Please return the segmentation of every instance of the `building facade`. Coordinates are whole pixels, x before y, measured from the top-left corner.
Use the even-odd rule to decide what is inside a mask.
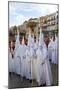
[[[46,34],[52,35],[57,34],[58,34],[58,11],[56,12],[46,16],[40,17],[40,25],[42,29],[42,31]]]

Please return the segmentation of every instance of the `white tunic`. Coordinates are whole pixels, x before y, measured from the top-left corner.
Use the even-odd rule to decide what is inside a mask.
[[[56,47],[56,64],[58,64],[58,58],[59,56],[58,57],[59,53],[58,50],[59,52],[58,48],[59,49],[58,39],[57,37],[55,41]]]
[[[58,43],[54,41],[52,44],[52,63],[57,64],[58,62]]]
[[[26,66],[25,62],[26,58],[25,56],[26,50],[26,45],[21,45],[20,51],[21,61],[21,76],[25,76],[25,72]]]
[[[33,50],[34,48],[34,54],[36,54],[36,50],[38,49],[38,43],[35,42],[34,45]]]
[[[33,79],[33,71],[34,73],[33,67],[34,55],[34,51],[33,47],[30,47],[30,54],[31,66],[31,79]]]
[[[31,79],[31,60],[30,55],[30,51],[29,46],[26,50],[26,59],[25,64],[26,62],[26,67],[25,72],[26,70],[26,77],[27,79]]]
[[[38,48],[37,53],[36,51],[37,59],[35,59],[34,64],[35,62],[34,67],[34,74],[33,72],[34,76],[34,77],[38,83],[40,85],[44,83],[46,83],[46,85],[51,85],[52,83],[52,79],[51,70],[49,62],[47,55],[48,52],[47,51],[46,47],[42,45],[42,47]]]
[[[15,73],[19,75],[20,75],[21,71],[21,61],[20,50],[21,46],[20,44],[19,48],[16,49],[14,58],[15,62],[14,61],[15,67]]]
[[[28,75],[27,73],[29,79],[33,79],[32,72],[33,74],[33,67],[32,69],[33,64],[33,60],[34,50],[34,38],[31,37],[31,35],[29,35],[28,40],[29,51],[28,49],[26,52],[27,57],[26,58],[27,62],[28,66],[27,64],[28,68],[28,73],[27,71]]]
[[[42,83],[42,79],[44,78],[43,75],[43,70],[42,63],[44,63],[43,56],[41,51],[38,47],[37,53],[36,51],[37,58],[36,58],[34,66],[35,70],[34,69],[35,73],[35,78],[39,85],[43,84]]]
[[[14,58],[12,58],[12,55],[9,49],[8,58],[8,66],[9,72],[14,72]]]
[[[44,57],[42,58],[46,61],[45,62],[43,65],[43,72],[44,70],[43,74],[44,72],[45,81],[47,86],[50,85],[52,85],[52,76],[51,69],[48,56],[48,52],[45,46],[43,49],[43,53]]]
[[[21,48],[20,42],[19,39],[19,33],[16,38],[15,47],[15,53],[14,57],[15,63],[14,61],[15,67],[15,73],[20,75],[20,71],[21,63],[21,58],[19,54],[19,48]]]

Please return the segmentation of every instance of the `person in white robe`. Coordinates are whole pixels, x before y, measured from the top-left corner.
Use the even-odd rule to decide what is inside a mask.
[[[22,45],[21,43],[17,49],[16,48],[15,59],[15,72],[23,77],[25,76],[25,70],[26,72],[25,67],[26,67],[25,63],[26,57],[25,59],[26,46],[24,42],[24,37],[23,37],[22,41]]]
[[[52,63],[57,64],[58,62],[58,41],[54,36],[52,46]]]
[[[46,83],[47,86],[49,86],[53,84],[52,74],[50,64],[49,60],[48,53],[46,46],[44,44],[43,49],[43,53],[44,57],[43,58],[45,62],[43,65],[43,72],[44,70],[43,74],[44,72],[44,78],[46,79],[44,79]]]
[[[26,58],[26,62],[25,60],[26,64],[26,79],[29,79],[30,81],[31,77],[31,65],[30,52],[30,48],[31,47],[27,46],[26,53],[25,52]]]
[[[27,48],[24,41],[24,37],[23,36],[22,43],[20,50],[20,53],[19,53],[21,57],[21,76],[24,77],[26,76],[26,61],[25,63],[26,59],[26,55],[25,57],[26,49]]]
[[[43,73],[43,69],[42,65],[44,62],[42,49],[44,47],[42,47],[44,43],[42,43],[42,39],[40,35],[39,40],[39,46],[36,52],[36,57],[35,64],[36,62],[35,67],[35,78],[39,85],[43,84],[42,83],[42,80],[45,84],[45,81],[43,81],[44,79]]]
[[[20,68],[21,70],[21,57],[19,53],[21,53],[19,51],[21,47],[21,45],[19,39],[19,32],[16,38],[15,49],[14,61],[15,69],[15,73],[19,75],[20,75],[21,71]]]
[[[59,58],[58,54],[59,56],[58,49],[59,48],[58,41],[58,36],[55,35],[55,39],[56,51],[56,57],[55,61],[57,62],[54,63],[58,64],[58,56]]]
[[[30,47],[30,54],[31,66],[31,79],[34,79],[34,73],[33,75],[34,71],[34,51],[33,47],[34,46]]]
[[[37,58],[35,68],[35,70],[36,74],[35,72],[36,76],[36,81],[37,81],[39,85],[46,83],[46,85],[51,85],[52,83],[52,77],[51,70],[48,58],[48,55],[46,54],[48,54],[46,46],[44,42],[43,35],[40,31],[39,45],[39,47],[36,53],[37,54]]]
[[[31,38],[31,33],[29,33],[28,39],[28,43],[26,51],[26,72],[27,70],[26,74],[26,78],[30,80],[32,79],[32,63],[34,51],[33,48],[34,43],[33,45],[34,41],[32,37]]]
[[[14,52],[12,48],[13,46],[13,42],[11,40],[11,49],[10,51],[10,47],[8,51],[9,51],[8,58],[8,64],[9,72],[14,72],[14,60],[13,55],[14,57]]]
[[[30,49],[30,58],[31,62],[30,60],[31,64],[31,78],[33,82],[34,76],[34,57],[35,51],[33,50],[36,50],[34,43],[34,36],[35,35],[31,36]]]
[[[31,68],[32,66],[32,79],[36,79],[35,75],[37,74],[35,72],[36,68],[35,70],[36,60],[36,52],[38,48],[38,39],[37,37],[34,43],[33,52],[33,58]]]
[[[25,60],[26,64],[26,70],[25,68],[26,72],[26,79],[29,79],[30,81],[31,77],[31,63],[30,54],[30,50],[31,38],[31,33],[29,33],[27,46],[25,55],[26,57],[26,62]]]

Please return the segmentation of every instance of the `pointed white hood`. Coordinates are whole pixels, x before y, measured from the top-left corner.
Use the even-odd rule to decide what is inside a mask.
[[[31,37],[31,32],[29,32],[28,41],[28,46],[33,46],[34,41],[34,37]]]
[[[30,46],[31,42],[31,32],[29,30],[28,42],[28,46]]]
[[[40,32],[39,41],[39,46],[43,44],[44,42],[44,37],[41,29],[40,28]]]
[[[17,34],[15,45],[15,49],[17,50],[18,49],[20,44],[19,37],[19,31]]]
[[[16,43],[20,42],[19,41],[19,34],[18,32],[16,39]]]

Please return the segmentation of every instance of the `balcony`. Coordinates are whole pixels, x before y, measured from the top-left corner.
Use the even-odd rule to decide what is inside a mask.
[[[47,26],[47,22],[46,24],[40,24],[41,27],[46,27]]]
[[[53,17],[49,17],[47,18],[47,22],[52,21],[56,19],[54,15]]]

